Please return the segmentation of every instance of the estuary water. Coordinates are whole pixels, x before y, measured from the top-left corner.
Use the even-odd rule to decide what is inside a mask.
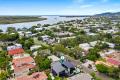
[[[61,21],[67,21],[79,19],[83,19],[86,17],[67,17],[53,16],[40,16],[48,19],[46,20],[41,21],[29,22],[18,23],[10,24],[0,24],[0,29],[3,29],[1,30],[6,31],[8,27],[15,27],[16,29],[21,28],[25,28],[23,27],[29,28],[35,25],[40,24],[42,25],[47,24],[53,24],[57,23]]]

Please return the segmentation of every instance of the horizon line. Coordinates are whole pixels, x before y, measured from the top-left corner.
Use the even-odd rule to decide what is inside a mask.
[[[68,14],[49,14],[43,15],[45,14],[39,14],[41,15],[35,14],[31,15],[27,14],[23,15],[23,14],[9,15],[6,15],[0,14],[0,16],[93,16],[98,14],[109,13],[116,13],[120,12],[120,11],[115,11],[117,12],[106,12],[93,14],[88,14],[90,15],[84,14],[77,14],[79,15],[75,14],[72,15]]]

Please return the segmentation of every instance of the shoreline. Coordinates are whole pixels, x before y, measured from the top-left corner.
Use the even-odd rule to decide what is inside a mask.
[[[39,17],[35,17],[27,16],[19,17],[21,16],[16,16],[10,17],[12,16],[8,17],[7,16],[5,17],[0,17],[0,25],[4,25],[13,24],[19,23],[30,22],[42,21],[47,20],[47,18]]]

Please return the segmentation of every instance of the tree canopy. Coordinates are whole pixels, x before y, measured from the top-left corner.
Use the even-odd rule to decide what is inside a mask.
[[[2,33],[0,35],[0,40],[3,41],[13,41],[18,39],[19,37],[18,33],[10,34],[4,33],[6,34]]]
[[[96,67],[99,72],[104,73],[116,79],[120,78],[119,73],[120,75],[120,69],[119,68],[111,67],[107,67],[106,65],[102,64],[97,64]]]
[[[51,60],[48,59],[48,58],[38,55],[35,57],[35,61],[38,67],[38,70],[41,70],[39,71],[49,69],[51,64]]]
[[[96,48],[91,48],[93,49],[90,49],[88,54],[87,57],[89,60],[95,61],[100,58],[100,56],[98,52],[100,51],[100,50]]]

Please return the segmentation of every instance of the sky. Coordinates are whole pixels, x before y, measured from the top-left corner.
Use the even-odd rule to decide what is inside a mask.
[[[91,15],[107,12],[119,12],[120,10],[120,0],[0,0],[0,15]]]

